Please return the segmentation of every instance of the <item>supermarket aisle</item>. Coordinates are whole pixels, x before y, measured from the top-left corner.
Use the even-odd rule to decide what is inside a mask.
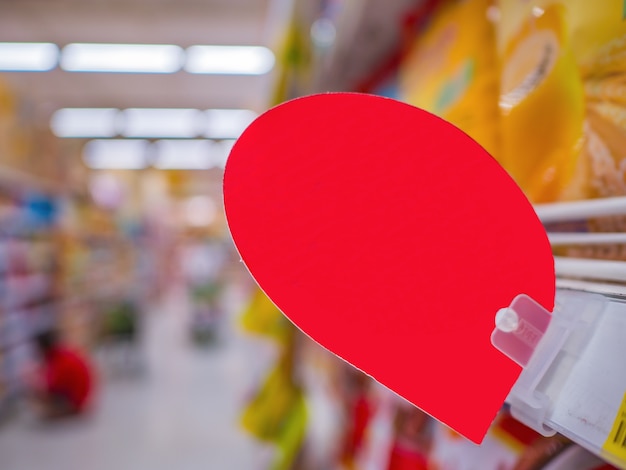
[[[171,469],[182,470],[211,469],[248,470],[258,468],[262,449],[237,428],[236,420],[251,377],[249,355],[244,338],[239,337],[234,328],[226,328],[225,341],[220,346],[203,350],[192,347],[188,339],[186,321],[189,309],[184,292],[174,291],[146,325],[145,356],[148,370],[144,376],[124,377],[103,372],[101,398],[93,416],[78,421],[46,426],[27,418],[0,428],[0,469],[5,470],[29,470],[45,468],[49,470],[149,470]]]

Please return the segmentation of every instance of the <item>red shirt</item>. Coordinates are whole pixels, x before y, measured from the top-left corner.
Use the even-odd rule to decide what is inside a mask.
[[[88,403],[92,392],[93,380],[91,369],[86,360],[74,351],[59,347],[49,354],[46,359],[43,372],[45,381],[46,391],[51,394],[60,396],[68,400],[71,405],[78,411],[83,410]]]

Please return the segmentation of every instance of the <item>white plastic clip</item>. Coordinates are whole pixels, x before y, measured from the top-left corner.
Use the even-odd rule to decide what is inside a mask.
[[[558,396],[568,371],[562,358],[566,356],[573,358],[581,353],[593,332],[592,327],[607,301],[603,296],[586,294],[582,295],[569,292],[557,294],[557,304],[553,315],[528,296],[522,295],[515,298],[510,307],[498,311],[496,317],[496,326],[491,337],[492,345],[524,368],[506,400],[511,407],[511,413],[515,418],[544,436],[551,436],[557,432],[549,425],[549,415]]]
[[[501,309],[497,312],[495,321],[496,327],[491,336],[492,343],[495,347],[524,368],[528,363],[543,336],[546,332],[550,323],[552,315],[527,295],[519,295],[513,301],[510,307]]]

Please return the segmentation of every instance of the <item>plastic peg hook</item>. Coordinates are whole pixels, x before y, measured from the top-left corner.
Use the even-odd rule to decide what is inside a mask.
[[[522,367],[526,366],[549,326],[552,315],[545,309],[531,298],[525,295],[519,295],[513,301],[510,307],[501,309],[497,312],[495,320],[496,327],[491,336],[492,345]]]

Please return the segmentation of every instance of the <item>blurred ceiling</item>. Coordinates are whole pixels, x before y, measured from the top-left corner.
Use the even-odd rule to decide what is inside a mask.
[[[0,42],[53,42],[61,47],[72,42],[159,44],[173,44],[185,47],[197,44],[237,45],[270,45],[276,30],[284,19],[276,8],[285,1],[267,0],[0,0]],[[209,108],[249,108],[261,110],[266,106],[265,100],[272,80],[272,74],[258,76],[193,75],[182,71],[172,74],[126,74],[65,72],[57,68],[50,72],[6,73],[6,77],[20,93],[50,112],[58,107],[187,107],[204,109]]]
[[[423,0],[244,0],[0,0],[0,42],[53,42],[60,46],[75,42],[157,44],[173,44],[185,47],[198,44],[277,46],[296,3],[300,19],[307,26],[313,23],[322,12],[322,5],[335,4],[340,6],[334,20],[337,32],[333,47],[317,55],[315,85],[312,91],[351,90],[383,61],[398,44],[403,19],[406,13],[420,4]],[[42,120],[47,120],[53,111],[62,107],[184,107],[204,109],[213,108],[247,108],[262,112],[268,105],[276,72],[260,76],[194,75],[183,71],[171,74],[127,74],[66,72],[58,69],[48,72],[9,72],[4,75],[21,95],[36,103]]]

